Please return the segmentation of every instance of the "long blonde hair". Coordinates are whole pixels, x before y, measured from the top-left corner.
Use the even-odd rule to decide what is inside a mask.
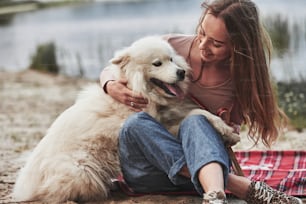
[[[229,34],[231,43],[233,48],[231,55],[231,75],[234,85],[237,100],[239,104],[242,117],[244,122],[249,128],[249,135],[257,145],[260,138],[264,144],[269,147],[275,141],[286,124],[287,118],[285,114],[279,108],[277,102],[274,88],[271,81],[269,70],[272,46],[270,38],[261,23],[256,5],[251,0],[216,0],[211,3],[207,2],[202,3],[202,7],[206,9],[200,21],[200,25],[208,11],[216,17],[223,19],[227,30]]]

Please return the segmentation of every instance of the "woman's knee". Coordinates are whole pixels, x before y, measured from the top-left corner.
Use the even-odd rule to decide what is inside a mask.
[[[206,123],[208,124],[209,123],[206,117],[203,115],[197,114],[199,115],[192,115],[188,116],[182,121],[181,126],[185,127],[183,126],[191,127],[197,124],[202,123],[200,124]]]
[[[187,117],[186,117],[182,122],[180,126],[179,133],[179,138],[183,141],[190,143],[190,140],[194,140],[197,143],[198,140],[207,142],[207,144],[215,144],[219,146],[224,146],[224,144],[221,137],[214,127],[213,127],[205,116],[201,115],[192,115]]]
[[[136,133],[142,132],[145,130],[146,126],[146,122],[149,118],[150,121],[152,118],[150,115],[144,112],[138,112],[134,114],[133,114],[127,118],[123,125],[122,125],[121,129],[119,133],[119,140],[126,139],[132,137],[137,137],[138,134]]]

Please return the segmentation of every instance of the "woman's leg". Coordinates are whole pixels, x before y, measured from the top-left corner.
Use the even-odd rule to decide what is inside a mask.
[[[156,120],[146,113],[140,112],[129,117],[126,121],[120,132],[119,141],[119,156],[122,170],[125,180],[132,189],[138,192],[171,191],[186,189],[194,189],[190,179],[179,175],[180,169],[186,164],[181,142],[173,136],[160,124]]]
[[[181,125],[178,140],[174,137],[149,115],[145,113],[136,113],[126,121],[120,133],[119,146],[119,152],[122,169],[124,176],[128,183],[134,189],[140,191],[152,191],[155,187],[160,190],[162,185],[173,190],[173,183],[177,188],[177,185],[189,185],[191,180],[180,175],[180,170],[185,166],[187,160],[187,165],[190,172],[192,181],[199,193],[202,195],[204,186],[211,186],[215,189],[214,185],[221,186],[220,188],[224,189],[225,182],[229,169],[229,159],[222,140],[219,135],[209,123],[204,116],[191,116],[184,120]]]
[[[233,174],[229,174],[228,178],[228,182],[227,189],[233,193],[236,196],[244,200],[247,194],[247,192],[251,183],[251,182],[248,178],[240,176],[235,175]]]
[[[221,191],[224,192],[224,184],[223,171],[222,167],[219,163],[215,162],[212,162],[202,167],[199,171],[198,177],[199,181],[205,192],[217,192]]]
[[[205,191],[218,190],[223,190],[226,182],[229,171],[230,161],[223,141],[221,137],[204,116],[200,115],[195,115],[187,118],[182,122],[180,127],[179,134],[179,138],[181,139],[185,157],[189,171],[191,175],[191,179],[199,193],[203,193],[203,188]]]

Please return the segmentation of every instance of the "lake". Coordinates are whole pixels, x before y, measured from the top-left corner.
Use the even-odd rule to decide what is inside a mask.
[[[44,9],[30,12],[17,14],[5,24],[0,24],[0,70],[18,71],[26,69],[29,65],[38,45],[54,42],[56,49],[56,57],[63,73],[73,76],[79,75],[81,69],[86,78],[97,79],[101,70],[105,67],[115,51],[129,45],[133,41],[141,37],[148,35],[175,33],[193,34],[201,12],[200,5],[202,1],[196,0],[138,0],[140,1],[107,3],[103,2],[88,3]],[[306,80],[306,11],[306,0],[255,0],[271,35],[274,40],[275,50],[271,65],[273,77],[278,81],[301,80]]]

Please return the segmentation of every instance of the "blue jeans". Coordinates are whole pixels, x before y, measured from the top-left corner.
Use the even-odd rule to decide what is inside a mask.
[[[203,194],[203,190],[198,179],[198,172],[203,166],[212,162],[220,163],[223,168],[224,181],[226,182],[230,167],[230,160],[223,142],[220,136],[203,115],[198,115],[190,116],[183,120],[180,126],[179,132],[177,138],[170,134],[164,127],[148,114],[144,112],[139,112],[129,117],[124,124],[120,132],[119,141],[119,155],[121,167],[124,178],[127,183],[134,191],[139,192],[174,191],[196,189],[199,194]],[[192,179],[179,175],[180,170],[185,165],[187,165]]]

